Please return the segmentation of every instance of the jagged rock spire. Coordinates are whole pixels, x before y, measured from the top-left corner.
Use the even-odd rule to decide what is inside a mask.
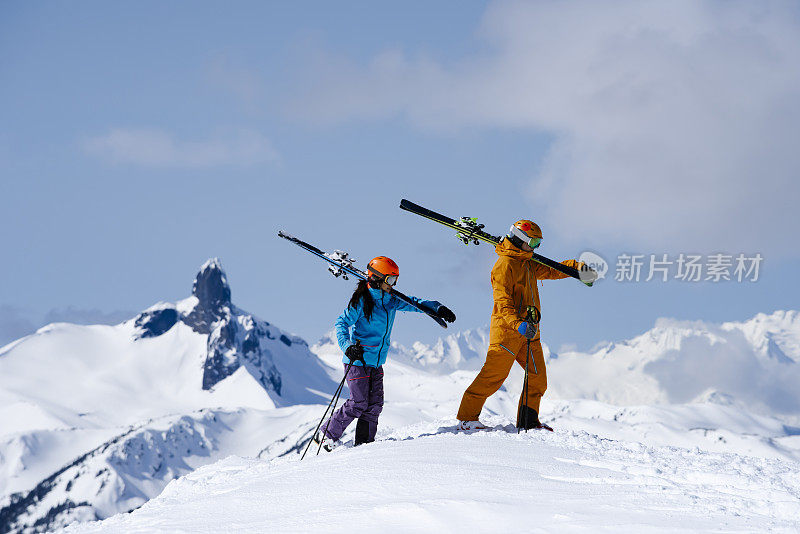
[[[198,302],[194,309],[184,318],[184,322],[194,329],[198,333],[206,334],[210,333],[212,324],[227,314],[225,310],[231,310],[231,293],[225,273],[218,258],[211,258],[202,265],[195,279],[192,291]]]
[[[177,322],[181,322],[200,334],[207,335],[207,353],[203,369],[202,389],[209,390],[243,366],[269,392],[281,395],[282,387],[282,378],[272,358],[272,352],[263,344],[269,340],[278,340],[290,348],[294,342],[281,332],[273,333],[268,323],[258,320],[233,306],[231,299],[231,291],[219,258],[211,258],[202,265],[194,281],[192,291],[193,297],[177,304],[161,303],[148,309],[136,318],[137,338],[157,337],[169,331]]]
[[[217,310],[231,304],[231,293],[225,273],[218,258],[211,258],[202,265],[195,279],[192,290],[192,294],[198,298],[200,306],[208,311]]]

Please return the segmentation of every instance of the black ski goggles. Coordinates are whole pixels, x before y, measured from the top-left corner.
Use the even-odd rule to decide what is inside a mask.
[[[376,278],[379,281],[385,283],[390,286],[395,286],[398,279],[398,275],[384,275],[368,267],[369,272],[371,273],[372,277]]]

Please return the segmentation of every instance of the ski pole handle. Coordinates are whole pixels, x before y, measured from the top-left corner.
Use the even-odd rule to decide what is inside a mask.
[[[527,309],[526,321],[530,322],[534,324],[538,324],[541,320],[541,313],[539,309],[534,305],[532,306],[528,306]]]

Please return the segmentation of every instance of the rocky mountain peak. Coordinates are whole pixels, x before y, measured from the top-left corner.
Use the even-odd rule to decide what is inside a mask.
[[[202,265],[195,279],[192,290],[192,294],[197,298],[201,307],[208,311],[213,311],[231,305],[231,292],[228,284],[226,275],[218,258],[211,258]]]

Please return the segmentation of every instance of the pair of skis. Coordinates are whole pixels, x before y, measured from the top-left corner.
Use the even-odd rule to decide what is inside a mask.
[[[477,245],[484,242],[495,246],[499,244],[502,238],[488,234],[483,230],[484,224],[478,224],[475,218],[463,217],[457,220],[427,209],[408,200],[402,198],[400,208],[456,230],[456,237],[466,245],[473,244]],[[590,287],[596,279],[596,273],[588,269],[584,271],[564,265],[534,252],[532,257],[533,261],[554,269],[570,277],[575,278]]]
[[[484,224],[478,224],[476,219],[464,217],[458,220],[453,219],[425,208],[402,198],[400,208],[446,226],[457,231],[456,237],[466,245],[484,242],[496,246],[503,238],[489,234],[483,230]],[[346,280],[351,276],[363,280],[368,280],[368,274],[354,266],[355,260],[351,258],[347,252],[336,250],[332,253],[327,253],[308,243],[283,231],[279,231],[278,236],[292,242],[329,263],[328,269],[336,277],[341,277]],[[595,280],[597,275],[592,270],[582,271],[575,268],[569,267],[534,252],[532,259],[536,262],[547,266],[576,279],[590,287]],[[447,329],[447,324],[435,312],[417,303],[395,289],[391,289],[391,294],[403,301],[425,313],[441,326]]]
[[[336,250],[332,253],[327,253],[310,244],[282,231],[278,231],[278,236],[288,240],[317,256],[329,263],[328,270],[337,278],[341,276],[344,280],[348,280],[350,275],[363,281],[368,279],[368,274],[354,266],[355,260],[349,257],[347,252]],[[425,313],[444,328],[447,328],[447,323],[432,310],[416,302],[407,296],[391,287],[390,294]]]

